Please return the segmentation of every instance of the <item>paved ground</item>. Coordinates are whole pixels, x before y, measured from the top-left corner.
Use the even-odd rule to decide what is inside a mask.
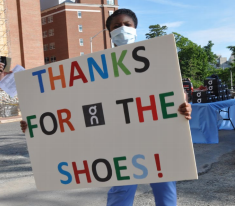
[[[48,192],[39,192],[36,190],[25,139],[24,135],[20,132],[19,122],[0,124],[0,205],[60,205],[86,205],[106,205],[106,195],[109,188],[100,188],[76,190]],[[210,205],[234,205],[235,201],[235,178],[234,174],[235,170],[235,131],[220,131],[220,143],[211,145],[199,144],[194,145],[195,154],[196,158],[199,175],[199,180],[178,182],[177,184],[178,196],[178,205],[201,205],[205,206]],[[135,199],[135,205],[154,205],[154,200],[149,185],[139,185]]]

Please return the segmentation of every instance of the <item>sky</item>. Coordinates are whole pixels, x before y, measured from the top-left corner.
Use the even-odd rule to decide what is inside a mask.
[[[137,30],[137,41],[146,40],[145,34],[149,32],[149,25],[153,25],[160,24],[161,26],[165,25],[168,27],[167,34],[174,32],[176,32],[186,37],[197,44],[203,46],[207,45],[208,41],[211,40],[214,44],[212,49],[215,54],[220,55],[229,59],[231,55],[231,51],[225,47],[230,46],[235,46],[235,0],[164,0],[118,0],[119,8],[126,8],[130,9],[136,13],[139,22]]]

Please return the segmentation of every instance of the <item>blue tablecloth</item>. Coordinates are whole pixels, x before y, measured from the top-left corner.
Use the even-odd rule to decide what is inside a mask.
[[[230,100],[208,103],[192,104],[192,118],[190,121],[190,125],[193,143],[218,143],[219,141],[218,130],[232,130],[233,128],[230,121],[223,121],[223,118],[227,118],[228,117],[228,113],[224,112],[219,113],[219,110],[228,110],[228,107],[230,107],[230,118],[234,125],[235,127],[235,99],[230,99]]]

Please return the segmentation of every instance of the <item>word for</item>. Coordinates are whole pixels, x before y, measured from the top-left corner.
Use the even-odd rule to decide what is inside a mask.
[[[90,172],[92,171],[94,178],[99,182],[105,182],[109,181],[112,177],[113,175],[113,171],[111,165],[108,160],[104,159],[97,159],[92,163],[91,168],[91,170],[89,169],[87,160],[83,160],[84,169],[80,170],[77,169],[77,166],[76,162],[72,162],[73,173],[77,184],[81,184],[80,180],[79,175],[84,174],[85,174],[87,181],[87,183],[92,183]],[[133,156],[132,161],[133,166],[138,169],[142,171],[141,175],[132,174],[135,179],[143,179],[147,177],[148,175],[148,169],[143,165],[139,163],[138,164],[138,159],[142,159],[145,160],[145,156],[140,154],[138,155]],[[118,181],[126,180],[130,180],[130,176],[121,176],[121,171],[126,170],[127,170],[127,166],[121,165],[120,165],[119,161],[125,161],[126,157],[124,156],[122,157],[117,157],[113,158],[113,159],[115,170],[116,177]],[[59,180],[62,184],[66,185],[71,183],[73,179],[71,173],[64,169],[62,168],[65,166],[69,166],[67,162],[62,162],[58,164],[58,171],[63,175],[67,177],[67,180]],[[101,163],[104,164],[106,168],[107,172],[107,174],[105,177],[101,177],[97,171],[97,165]],[[158,172],[162,170],[161,169],[159,154],[155,154],[154,156],[157,169]],[[163,173],[159,172],[158,175],[159,179],[163,177]]]
[[[102,79],[106,79],[109,78],[109,77],[106,58],[105,54],[102,54],[101,57],[102,62],[103,70],[101,68],[94,59],[93,57],[89,57],[87,60],[91,82],[95,81],[95,78],[93,69],[95,69],[102,78]],[[127,53],[127,50],[123,50],[118,60],[117,59],[116,54],[115,52],[111,53],[112,64],[113,66],[114,77],[119,77],[119,68],[127,75],[131,74],[130,70],[123,64],[123,61]],[[75,61],[71,63],[69,86],[70,87],[74,86],[74,81],[80,79],[84,82],[82,83],[87,83],[88,81],[82,69],[77,61]],[[135,67],[135,72],[140,73],[142,73],[148,70],[150,66],[150,64],[149,60],[145,57],[144,57],[137,55],[138,51],[142,50],[146,51],[144,46],[140,46],[135,48],[132,52],[132,56],[134,60],[144,63],[144,67],[139,69]],[[58,76],[53,76],[53,74],[52,67],[49,67],[48,70],[51,88],[51,90],[55,90],[55,83],[53,83],[57,80],[61,81],[62,88],[66,88],[66,84],[64,72],[64,67],[63,65],[59,65],[60,75]],[[31,74],[36,77],[37,75],[41,94],[45,92],[44,88],[43,79],[43,74],[47,73],[46,69],[41,69],[43,70],[36,71]],[[75,70],[77,71],[79,75],[75,75]]]
[[[39,121],[42,132],[46,135],[51,135],[55,134],[58,128],[58,122],[59,124],[61,133],[65,132],[64,124],[67,124],[70,130],[73,131],[75,130],[74,125],[70,122],[71,114],[70,110],[66,109],[57,110],[57,118],[53,113],[49,112],[43,113],[40,117]],[[86,127],[89,127],[101,125],[105,125],[105,119],[101,102],[96,104],[88,105],[83,106],[83,111]],[[156,121],[158,120],[158,116],[156,104],[154,94],[150,96],[150,106],[142,106],[141,100],[140,96],[136,98],[136,105],[138,113],[139,120],[140,124],[144,122],[144,111],[151,111],[152,113],[153,120]],[[171,107],[174,106],[174,102],[166,103],[165,98],[174,95],[174,92],[159,94],[163,119],[173,118],[177,117],[177,113],[169,114],[167,112],[167,107]],[[126,124],[130,124],[130,117],[129,112],[128,103],[134,102],[134,98],[129,98],[122,100],[117,100],[116,103],[117,105],[122,104],[125,118]],[[31,120],[37,118],[36,115],[27,116],[27,121],[30,137],[33,138],[34,136],[33,129],[39,128],[37,124],[31,124]],[[49,132],[45,127],[44,120],[46,117],[50,117],[53,123],[53,129]],[[62,118],[62,113],[66,114],[66,118]]]

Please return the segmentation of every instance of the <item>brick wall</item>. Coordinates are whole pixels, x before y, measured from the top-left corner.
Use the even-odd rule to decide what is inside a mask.
[[[78,18],[77,13],[76,11],[72,12],[73,11],[66,11],[67,25],[68,34],[69,54],[69,58],[73,57],[80,56],[80,52],[85,52],[83,53],[88,54],[91,52],[90,47],[90,38],[94,36],[99,32],[103,30],[102,13],[102,8],[97,7],[93,8],[87,7],[82,7],[83,10],[91,10],[100,11],[98,12],[82,12],[82,18]],[[95,37],[92,42],[93,48],[93,52],[99,51],[101,50],[105,50],[103,33],[101,33]],[[79,41],[80,38],[82,38],[84,42],[84,46],[80,46]],[[83,29],[83,32],[79,32],[78,27],[78,25],[82,25]]]
[[[55,56],[57,61],[60,60],[68,59],[69,58],[68,47],[68,43],[67,38],[68,40],[67,31],[66,14],[65,10],[65,6],[61,7],[57,9],[51,10],[47,12],[43,13],[43,16],[46,16],[46,21],[47,23],[44,25],[42,25],[42,31],[47,31],[47,37],[43,39],[43,45],[47,44],[48,46],[48,50],[44,52],[44,57],[48,57],[51,59],[52,56]],[[54,15],[53,16],[53,22],[49,23],[48,24],[48,17],[50,17],[50,15],[56,12],[60,12]],[[49,31],[50,29],[54,29],[54,34],[53,36],[49,36]],[[51,43],[55,43],[55,49],[50,50],[52,49],[49,48],[50,44]]]
[[[33,68],[44,64],[44,60],[42,42],[42,34],[40,8],[40,4],[39,0],[27,1],[29,0],[7,0],[8,14],[11,47],[12,67],[13,67],[17,64],[21,65],[27,69]]]
[[[11,70],[16,64],[22,65],[21,52],[20,40],[19,35],[19,28],[18,13],[17,4],[16,0],[8,0],[7,2],[6,0],[7,12],[7,17],[9,29],[9,34],[10,48],[9,48],[11,59],[12,57]]]
[[[55,50],[49,50],[44,52],[44,56],[51,58],[51,56],[55,56],[57,61],[75,57],[80,56],[80,53],[89,54],[91,50],[90,38],[94,36],[102,30],[106,29],[105,24],[106,20],[109,15],[109,11],[115,11],[118,7],[107,6],[103,7],[103,6],[92,5],[86,6],[82,5],[81,7],[78,2],[77,4],[64,4],[42,11],[42,18],[47,18],[53,15],[53,23],[48,23],[42,26],[42,30],[47,32],[47,37],[49,29],[54,29],[54,36],[43,38],[43,44],[48,44],[48,48],[51,42],[55,42]],[[100,51],[111,47],[111,41],[108,32],[101,32],[92,40],[93,52]],[[82,0],[79,2],[88,4],[89,3],[97,4],[101,5],[102,0]],[[78,19],[78,11],[81,11],[82,17]],[[80,45],[79,39],[83,39],[83,46]],[[79,25],[82,25],[82,32],[79,32]],[[117,3],[119,1],[114,1]]]

